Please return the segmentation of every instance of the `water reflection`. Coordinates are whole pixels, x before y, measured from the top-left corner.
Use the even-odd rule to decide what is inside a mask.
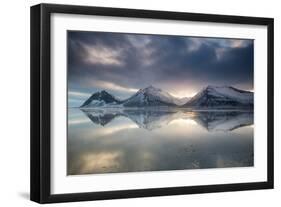
[[[174,121],[180,121],[186,123],[196,123],[200,125],[209,131],[230,131],[244,126],[248,126],[253,124],[253,113],[248,111],[195,111],[173,110],[160,110],[144,109],[140,110],[128,109],[90,109],[86,110],[82,110],[85,114],[93,123],[105,126],[116,118],[121,116],[129,118],[132,121],[140,128],[143,128],[148,130],[152,130],[163,127]]]
[[[245,111],[198,111],[176,110],[161,110],[109,109],[95,109],[89,110],[69,109],[68,116],[68,169],[67,173],[70,175],[100,173],[126,172],[166,170],[200,169],[209,168],[236,167],[253,166],[253,113]]]

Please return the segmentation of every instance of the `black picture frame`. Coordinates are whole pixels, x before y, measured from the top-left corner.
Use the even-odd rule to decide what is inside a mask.
[[[156,196],[202,193],[264,189],[271,189],[274,185],[274,148],[273,144],[274,120],[274,110],[273,106],[274,86],[273,58],[274,46],[274,19],[268,18],[221,15],[175,12],[127,9],[64,5],[46,4],[40,4],[31,7],[31,35],[30,39],[31,45],[31,127],[31,144],[30,159],[31,163],[30,186],[30,200],[40,203],[47,203],[111,199]],[[51,147],[50,139],[51,121],[51,87],[50,82],[51,78],[50,61],[50,31],[51,33],[50,16],[54,13],[59,13],[123,17],[175,20],[214,23],[226,23],[256,25],[262,25],[267,26],[267,41],[268,45],[267,52],[267,72],[268,76],[267,87],[267,91],[268,95],[267,100],[268,106],[267,110],[268,114],[267,125],[268,129],[267,134],[267,181],[263,182],[255,182],[231,184],[208,185],[198,186],[175,187],[144,189],[114,191],[98,192],[91,192],[67,194],[50,194],[51,181],[50,177],[51,163],[50,155]]]

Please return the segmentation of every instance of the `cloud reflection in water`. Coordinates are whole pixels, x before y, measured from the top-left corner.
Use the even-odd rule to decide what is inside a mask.
[[[226,111],[216,111],[208,112],[204,111],[196,112],[172,110],[112,110],[88,110],[83,112],[78,109],[69,109],[70,124],[68,130],[68,175],[90,174],[97,173],[129,172],[148,171],[216,168],[253,166],[253,112]],[[79,122],[74,120],[83,120],[83,118],[88,118],[89,122]]]

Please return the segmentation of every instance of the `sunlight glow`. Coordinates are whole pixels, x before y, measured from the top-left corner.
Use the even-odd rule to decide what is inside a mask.
[[[187,91],[179,91],[175,92],[170,92],[170,94],[177,98],[183,98],[188,97],[189,98],[194,96],[195,94],[196,96],[196,92],[190,91],[191,92]]]
[[[137,92],[138,90],[139,89],[131,88],[123,87],[123,86],[110,82],[102,81],[98,80],[94,80],[91,84],[96,87],[98,87],[104,89],[112,90],[116,91],[131,92]]]
[[[170,122],[172,124],[187,125],[197,125],[197,124],[194,120],[190,119],[177,119]]]

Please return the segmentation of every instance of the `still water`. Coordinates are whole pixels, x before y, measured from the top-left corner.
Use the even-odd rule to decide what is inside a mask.
[[[173,170],[214,168],[237,167],[253,166],[254,162],[253,113],[245,111],[200,111],[152,109],[93,109],[83,110],[71,108],[68,112],[67,168],[67,175],[73,175],[103,173]]]

